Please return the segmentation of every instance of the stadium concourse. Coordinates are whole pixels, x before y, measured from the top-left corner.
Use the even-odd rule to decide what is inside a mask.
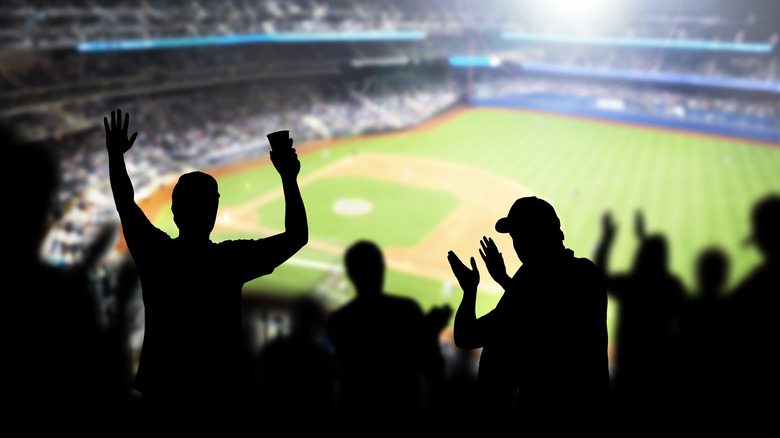
[[[593,107],[619,121],[627,115],[691,124],[698,129],[756,133],[773,147],[780,141],[780,24],[763,2],[709,2],[700,8],[678,6],[684,2],[669,1],[613,19],[606,12],[596,24],[551,20],[504,0],[477,7],[477,1],[267,0],[153,0],[107,1],[8,0],[0,6],[0,120],[25,140],[53,144],[59,155],[63,178],[52,214],[55,219],[40,254],[55,267],[79,264],[96,243],[119,242],[119,223],[110,193],[102,118],[115,107],[130,112],[139,133],[136,148],[144,152],[127,155],[127,165],[138,199],[145,199],[186,171],[198,168],[217,169],[262,157],[270,150],[265,135],[282,127],[289,129],[300,151],[312,144],[413,128],[453,109],[500,101],[567,113]],[[109,319],[116,308],[115,284],[128,255],[108,243],[91,273],[102,319]],[[288,330],[290,302],[253,295],[247,298],[259,322],[257,347]],[[137,289],[133,300],[130,342],[136,351],[143,336],[143,313]],[[455,365],[459,352],[445,348]],[[344,281],[332,270],[327,281]]]

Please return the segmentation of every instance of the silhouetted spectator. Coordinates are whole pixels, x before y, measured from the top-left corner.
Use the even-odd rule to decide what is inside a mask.
[[[1,131],[0,136],[3,157],[8,163],[2,173],[0,185],[6,189],[5,200],[9,208],[2,214],[6,258],[2,261],[4,328],[3,357],[4,395],[7,417],[10,423],[20,422],[26,428],[34,427],[36,431],[66,431],[76,427],[83,432],[110,425],[109,416],[120,415],[117,411],[120,392],[114,384],[120,372],[106,352],[114,346],[106,331],[99,325],[94,297],[91,293],[87,272],[92,267],[83,263],[65,267],[54,267],[41,257],[42,244],[51,222],[56,192],[61,182],[58,155],[48,144],[20,142],[11,131]],[[87,262],[95,261],[94,248],[87,251]]]
[[[426,316],[418,304],[410,299],[384,293],[385,263],[382,252],[373,242],[359,241],[350,247],[345,254],[346,271],[355,288],[357,296],[334,312],[328,320],[328,332],[337,357],[340,373],[338,417],[348,423],[365,424],[370,421],[379,421],[390,427],[421,419],[425,411],[425,380],[440,380],[444,371],[444,362],[438,338],[450,315],[449,309],[437,310]]]
[[[503,430],[504,422],[511,419],[515,427],[529,432],[572,430],[583,432],[605,427],[609,391],[606,315],[607,296],[599,270],[589,260],[575,257],[562,243],[563,237],[558,217],[550,204],[536,197],[517,199],[506,217],[496,222],[496,231],[509,234],[522,265],[512,278],[507,274],[503,258],[492,239],[483,238],[480,253],[491,276],[505,291],[495,309],[476,319],[475,305],[480,275],[473,256],[469,270],[452,251],[447,257],[464,293],[455,318],[454,339],[457,347],[471,349],[482,348],[478,378],[481,409],[466,421]]]
[[[603,235],[596,257],[596,263],[605,276],[608,293],[618,301],[619,310],[616,349],[615,372],[613,383],[617,406],[626,422],[635,416],[660,421],[675,413],[672,404],[677,402],[679,356],[679,334],[680,312],[685,297],[682,282],[669,271],[667,241],[663,235],[646,235],[643,216],[638,212],[635,219],[635,230],[639,245],[630,273],[623,274],[610,274],[608,267],[609,255],[616,230],[611,214],[606,213],[603,222]]]
[[[145,331],[139,366],[134,386],[142,393],[145,407],[155,424],[163,420],[172,427],[220,426],[224,430],[238,424],[247,375],[242,336],[241,290],[245,282],[270,273],[307,243],[308,229],[304,206],[296,180],[301,166],[290,140],[271,151],[271,161],[280,175],[286,204],[284,232],[264,239],[213,242],[208,238],[215,224],[219,200],[217,181],[209,175],[196,171],[181,176],[172,193],[172,209],[174,221],[179,229],[179,237],[172,238],[154,226],[135,202],[133,188],[122,156],[133,146],[137,133],[128,138],[129,115],[112,111],[111,123],[104,117],[111,186],[127,244],[140,275],[145,311]]]
[[[335,413],[336,380],[337,376],[335,358],[326,340],[326,313],[321,303],[316,299],[306,296],[296,300],[291,317],[292,327],[289,335],[278,337],[263,347],[258,362],[260,379],[257,399],[252,402],[258,403],[264,416],[280,421],[303,426],[311,430],[322,428],[327,421],[332,421]]]
[[[441,427],[450,429],[454,432],[464,432],[461,422],[465,419],[470,418],[478,407],[477,386],[477,374],[475,365],[475,351],[457,348],[453,346],[453,350],[443,379],[434,386],[431,399],[431,417],[433,422]]]
[[[683,309],[681,324],[680,384],[683,390],[682,401],[692,421],[708,422],[711,416],[727,407],[729,402],[724,396],[724,381],[729,374],[725,366],[729,353],[724,348],[727,337],[726,324],[729,318],[725,301],[729,274],[729,261],[725,252],[715,247],[703,250],[698,256],[696,266],[696,294],[688,299]]]
[[[764,426],[773,425],[777,404],[774,398],[780,388],[780,361],[776,350],[780,333],[780,323],[776,314],[780,300],[780,195],[772,194],[759,201],[753,209],[751,220],[751,235],[748,243],[756,246],[764,260],[743,280],[736,287],[728,299],[728,308],[733,311],[734,318],[729,327],[731,331],[729,346],[731,353],[731,376],[734,380],[731,402],[736,405],[731,413],[741,422],[746,421],[758,432]]]

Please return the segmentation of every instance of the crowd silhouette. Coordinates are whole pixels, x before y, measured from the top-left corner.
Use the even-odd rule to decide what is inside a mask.
[[[79,264],[62,269],[43,263],[38,252],[50,219],[53,194],[59,182],[56,153],[49,145],[24,143],[9,130],[2,131],[3,154],[11,165],[4,170],[2,183],[16,213],[2,215],[12,256],[2,263],[6,280],[7,336],[4,370],[9,379],[5,389],[15,421],[31,422],[43,411],[53,421],[35,427],[59,430],[69,425],[82,431],[87,424],[140,434],[152,426],[195,431],[252,427],[257,417],[299,427],[348,426],[365,433],[424,422],[443,427],[536,433],[633,432],[668,429],[683,422],[689,426],[770,425],[778,382],[776,306],[780,282],[780,195],[768,195],[751,212],[751,234],[745,243],[758,249],[763,261],[743,280],[729,289],[730,260],[721,247],[703,248],[696,261],[696,288],[690,294],[669,267],[669,243],[663,234],[647,232],[643,214],[637,211],[633,228],[638,247],[630,271],[615,275],[608,264],[618,227],[609,211],[603,215],[600,241],[592,261],[565,247],[561,222],[551,204],[536,197],[519,198],[495,225],[495,232],[508,234],[522,267],[510,275],[497,244],[487,235],[475,246],[488,274],[505,290],[495,308],[479,318],[474,310],[482,274],[473,255],[466,264],[452,251],[445,255],[463,294],[455,313],[446,304],[425,311],[415,302],[384,290],[386,264],[380,246],[369,240],[356,241],[344,253],[344,266],[356,296],[332,312],[311,295],[295,301],[290,332],[266,344],[258,354],[250,354],[243,340],[241,288],[245,282],[271,273],[308,243],[307,216],[297,179],[302,165],[289,137],[271,136],[270,158],[280,177],[285,201],[285,231],[273,236],[215,243],[210,240],[219,204],[218,181],[199,170],[181,176],[172,193],[172,211],[180,235],[174,239],[154,226],[137,204],[123,157],[132,150],[137,134],[129,135],[129,114],[117,110],[104,120],[111,187],[130,255],[117,274],[116,306],[106,320],[95,307],[95,284],[88,279],[110,239],[104,234]],[[139,281],[144,298],[145,332],[138,371],[131,382],[127,311],[128,296]],[[614,372],[610,376],[606,320],[609,295],[619,306]],[[443,355],[442,332],[453,323],[454,363]],[[472,354],[480,356],[477,373],[470,368]]]
[[[129,391],[128,371],[130,362],[128,349],[122,340],[125,334],[125,309],[133,276],[131,266],[127,266],[112,293],[116,294],[117,307],[109,314],[110,322],[103,325],[95,298],[96,286],[90,279],[90,271],[94,269],[107,242],[104,234],[87,251],[87,255],[80,263],[65,267],[52,266],[41,258],[40,247],[53,216],[54,195],[61,183],[57,151],[49,144],[23,142],[11,129],[3,128],[0,134],[4,157],[11,163],[2,173],[0,184],[8,189],[7,199],[13,210],[2,213],[2,226],[11,231],[5,240],[8,253],[2,263],[4,282],[4,332],[3,375],[7,378],[3,391],[6,402],[6,417],[10,425],[23,425],[27,430],[47,433],[72,427],[87,433],[110,425],[130,430],[137,407]],[[45,412],[45,420],[40,419],[41,412]],[[23,190],[10,189],[23,186]]]
[[[677,385],[677,359],[681,311],[685,292],[682,282],[669,271],[669,250],[665,235],[646,233],[643,215],[637,212],[635,219],[635,235],[639,242],[631,270],[627,274],[617,275],[611,274],[608,267],[609,255],[617,228],[608,212],[604,217],[602,239],[596,253],[596,264],[600,267],[609,293],[618,301],[620,312],[617,333],[616,370],[613,382],[617,408],[624,412],[621,417],[652,415],[657,417],[666,418],[674,412],[668,396]]]

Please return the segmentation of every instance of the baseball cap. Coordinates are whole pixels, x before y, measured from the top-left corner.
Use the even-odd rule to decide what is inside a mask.
[[[534,196],[517,199],[513,204],[506,217],[499,219],[495,226],[496,231],[500,233],[509,233],[516,230],[536,230],[540,231],[549,230],[559,230],[561,223],[553,207],[547,202]]]

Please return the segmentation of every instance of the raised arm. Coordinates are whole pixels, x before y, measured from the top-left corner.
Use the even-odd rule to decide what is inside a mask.
[[[483,346],[483,341],[478,319],[476,317],[476,306],[477,288],[480,279],[480,275],[473,257],[470,259],[471,269],[464,265],[454,252],[450,251],[448,254],[448,260],[455,275],[463,291],[463,296],[455,315],[453,334],[454,340],[457,347],[467,349],[479,348]]]
[[[610,212],[606,212],[603,216],[602,221],[602,234],[601,239],[596,249],[595,260],[595,264],[601,272],[604,278],[608,278],[608,266],[610,253],[616,232],[616,228]]]
[[[281,178],[285,204],[285,231],[265,239],[265,247],[268,252],[268,256],[273,266],[278,266],[298,252],[308,241],[308,223],[304,205],[297,180],[301,165],[294,148],[270,151],[271,160]],[[289,143],[292,147],[292,138]]]
[[[626,277],[623,275],[610,275],[608,267],[609,263],[609,259],[617,228],[610,213],[606,212],[603,217],[602,224],[602,235],[601,240],[597,246],[594,263],[600,271],[605,285],[609,294],[615,298],[622,299],[626,285],[625,281]],[[637,222],[637,230],[641,230],[641,224]]]
[[[137,136],[137,131],[128,139],[129,114],[125,113],[123,123],[121,110],[112,111],[110,125],[108,119],[104,116],[104,125],[106,133],[106,146],[108,154],[110,183],[116,207],[123,224],[127,225],[127,221],[140,217],[146,217],[135,202],[133,187],[125,165],[124,155],[132,146]]]

